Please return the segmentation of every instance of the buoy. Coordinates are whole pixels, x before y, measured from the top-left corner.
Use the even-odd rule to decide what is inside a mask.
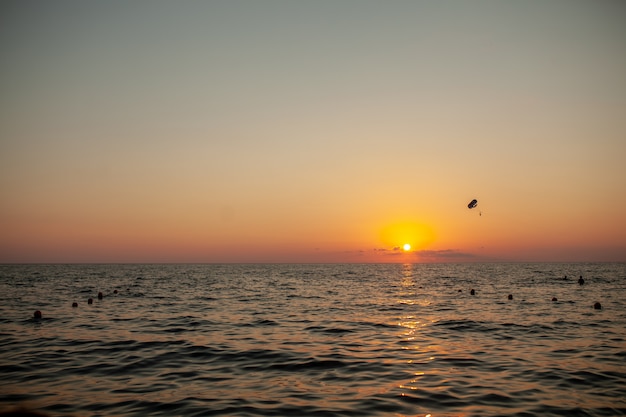
[[[40,319],[42,318],[42,314],[41,311],[37,310],[34,313],[34,318],[36,319]]]
[[[594,309],[598,310],[602,309],[602,307],[600,303],[598,302],[596,302],[593,307],[594,307]]]

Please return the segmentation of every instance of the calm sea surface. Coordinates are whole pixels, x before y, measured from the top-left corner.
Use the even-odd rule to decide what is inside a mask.
[[[543,264],[287,265],[0,265],[0,410],[22,406],[54,416],[586,416],[626,416],[626,264]],[[41,320],[33,319],[35,309],[44,313]],[[576,282],[581,274],[586,282],[581,286]],[[594,302],[601,302],[601,310],[593,309]]]

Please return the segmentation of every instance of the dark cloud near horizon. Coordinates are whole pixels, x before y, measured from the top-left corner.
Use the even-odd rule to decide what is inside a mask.
[[[453,249],[447,249],[443,250],[424,250],[416,252],[418,254],[423,257],[432,258],[474,258],[477,256],[474,254],[465,252],[461,252]]]
[[[403,251],[401,247],[397,246],[390,249],[386,248],[374,248],[373,251],[384,254],[386,256],[397,256],[401,254],[410,255],[421,258],[432,259],[440,258],[451,259],[466,259],[475,258],[478,256],[472,253],[462,252],[454,249],[434,250],[424,250],[414,251],[407,253]]]

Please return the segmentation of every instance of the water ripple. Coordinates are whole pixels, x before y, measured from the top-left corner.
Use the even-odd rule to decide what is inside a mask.
[[[614,416],[626,414],[626,330],[626,268],[621,264],[583,265],[588,276],[584,288],[562,280],[563,274],[576,275],[578,264],[444,265],[66,265],[0,266],[0,406],[26,405],[51,415],[146,416],[410,416]],[[31,319],[34,308],[45,312],[42,320]],[[590,300],[602,300],[603,310],[595,311]],[[550,302],[553,293],[562,301]]]

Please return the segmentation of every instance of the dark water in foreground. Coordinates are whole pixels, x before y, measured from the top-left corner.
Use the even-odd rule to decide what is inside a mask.
[[[408,265],[0,265],[0,410],[20,405],[56,416],[529,416],[617,416],[626,414],[626,264],[420,264]],[[43,311],[43,320],[31,319],[36,309]],[[581,287],[576,281],[581,274],[587,282]],[[603,305],[600,311],[592,307],[597,300]]]

